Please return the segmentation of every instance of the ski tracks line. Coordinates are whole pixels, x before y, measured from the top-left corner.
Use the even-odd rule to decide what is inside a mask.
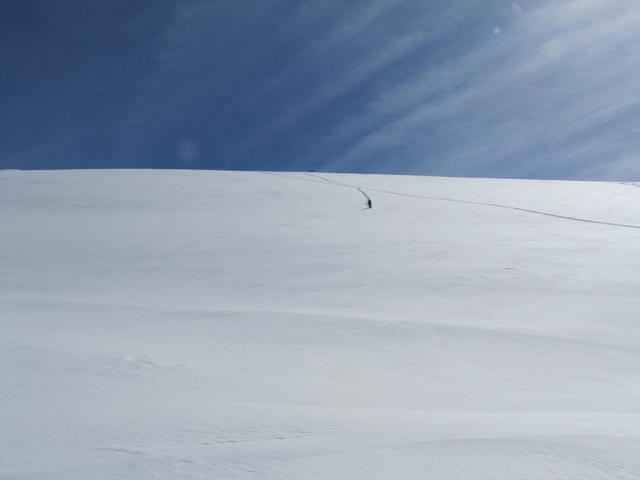
[[[354,188],[362,194],[365,198],[368,201],[372,200],[370,196],[364,191],[362,187],[343,183],[337,182],[317,174],[309,172],[305,172],[304,171],[305,175],[313,177],[324,181],[325,182],[332,184],[349,188]]]
[[[368,188],[366,190],[406,197],[466,204],[505,209],[566,220],[587,223],[634,229],[640,229],[640,225],[628,224],[609,222],[582,218],[558,214],[537,210],[495,203],[472,201],[443,197],[420,195],[374,188]],[[356,189],[362,193],[368,199],[369,197],[362,187],[355,185],[338,182],[313,173],[305,172],[306,175],[319,179],[325,182],[339,186]],[[296,178],[300,180],[304,178],[289,176],[291,178]],[[640,185],[633,184],[631,185],[640,187]]]
[[[302,172],[306,175],[313,178],[306,178],[298,176],[277,172],[269,172],[265,171],[260,173],[262,173],[273,176],[280,177],[284,177],[302,181],[305,181],[318,184],[324,183],[328,183],[348,188],[355,188],[364,196],[366,200],[371,200],[371,197],[360,187],[355,186],[347,184],[339,183],[318,175],[308,172]]]
[[[489,207],[513,210],[527,213],[545,216],[574,221],[612,226],[627,228],[640,229],[640,225],[624,224],[587,219],[576,217],[557,214],[536,210],[500,204],[455,199],[444,197],[438,197],[418,195],[379,189],[372,189],[370,190],[396,195],[440,201],[485,206]]]

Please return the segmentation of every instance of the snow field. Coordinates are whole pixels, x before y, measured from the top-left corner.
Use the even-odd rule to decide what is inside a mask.
[[[0,426],[0,477],[14,479],[217,478],[578,479],[640,479],[640,228],[640,191],[631,184],[258,172],[133,171],[0,172]],[[373,198],[374,208],[367,211],[359,187]]]

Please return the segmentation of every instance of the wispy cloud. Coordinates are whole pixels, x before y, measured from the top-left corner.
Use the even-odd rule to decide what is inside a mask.
[[[509,30],[458,58],[444,62],[371,99],[364,114],[346,120],[336,128],[338,139],[347,131],[353,142],[333,165],[341,169],[373,159],[391,170],[400,171],[410,165],[415,169],[433,173],[474,175],[591,177],[606,178],[609,170],[613,176],[640,176],[640,138],[637,127],[640,116],[640,96],[636,85],[640,67],[640,3],[622,0],[611,2],[591,0],[583,1],[549,2],[518,19]]]
[[[95,50],[86,55],[101,62],[97,69],[78,58],[77,66],[67,54],[51,59],[68,78],[47,83],[46,99],[57,99],[64,121],[14,98],[7,99],[21,118],[38,118],[38,133],[14,113],[6,138],[22,138],[5,147],[5,156],[22,154],[19,143],[28,144],[31,157],[50,156],[48,164],[64,163],[64,158],[102,158],[101,166],[112,164],[136,166],[186,166],[196,168],[299,169],[553,178],[640,179],[640,98],[637,85],[640,74],[640,3],[636,0],[312,0],[266,0],[258,2],[191,0],[187,2],[171,2],[127,16],[111,15],[110,22],[137,20],[115,28],[102,28],[104,38],[94,38]],[[43,81],[41,76],[12,89],[10,84],[4,91],[37,92]],[[88,35],[101,20],[74,19],[71,11],[68,20]],[[14,37],[11,59],[28,58],[18,50],[24,38]],[[133,7],[123,0],[113,0],[122,13]],[[127,31],[126,37],[113,39],[113,31]],[[84,68],[83,76],[73,76],[74,68]]]
[[[267,81],[267,88],[261,89],[260,94],[266,94],[289,76],[294,76],[301,62],[314,61],[320,70],[325,65],[329,67],[336,58],[344,55],[351,42],[357,43],[357,37],[370,29],[385,33],[377,36],[366,35],[366,43],[359,43],[360,48],[353,49],[344,69],[336,71],[300,102],[292,106],[261,134],[262,138],[275,130],[285,128],[337,98],[351,91],[377,75],[384,76],[387,68],[393,68],[393,64],[415,52],[449,29],[465,6],[453,4],[434,19],[423,18],[419,28],[411,28],[405,31],[384,31],[380,24],[384,24],[384,17],[393,13],[394,9],[398,9],[408,5],[419,15],[425,13],[419,8],[415,8],[415,2],[404,0],[371,2],[363,12],[353,12],[339,25],[322,39],[311,41],[299,56],[298,62],[294,61]],[[374,28],[377,21],[378,29]]]

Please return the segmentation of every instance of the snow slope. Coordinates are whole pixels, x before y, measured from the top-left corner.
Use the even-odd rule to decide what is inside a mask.
[[[0,477],[15,479],[376,479],[640,479],[640,193],[639,184],[591,183],[357,175],[175,171],[76,171],[38,172],[0,171],[0,297]],[[359,187],[374,200],[374,209],[366,210]]]

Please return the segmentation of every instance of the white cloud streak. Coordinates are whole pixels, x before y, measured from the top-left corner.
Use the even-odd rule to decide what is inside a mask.
[[[612,176],[640,176],[640,162],[634,162],[640,145],[637,131],[640,109],[640,99],[637,79],[640,73],[640,3],[633,0],[569,0],[551,2],[521,18],[509,32],[457,59],[438,66],[378,96],[367,104],[366,114],[347,119],[336,130],[334,141],[348,135],[357,139],[332,167],[339,168],[386,153],[392,158],[395,152],[402,161],[428,162],[436,173],[480,174],[494,169],[513,176],[570,170],[581,176],[607,176],[605,164],[610,164]],[[359,132],[366,132],[371,125],[379,125],[385,119],[382,125],[357,138]],[[423,158],[424,153],[442,155],[436,159]],[[433,148],[433,143],[441,147],[440,151]]]
[[[280,114],[268,125],[254,136],[244,147],[248,149],[275,133],[280,132],[302,120],[341,96],[346,94],[376,76],[384,76],[393,63],[415,52],[447,31],[459,19],[461,11],[480,0],[467,0],[464,5],[454,4],[442,14],[432,18],[424,16],[425,9],[412,0],[388,0],[366,3],[364,7],[352,11],[349,16],[344,17],[322,38],[313,40],[303,47],[297,58],[292,59],[286,68],[278,72],[266,81],[258,91],[254,92],[255,97],[270,95],[289,78],[293,78],[301,68],[301,64],[310,60],[317,63],[319,69],[331,67],[332,60],[342,55],[350,55],[346,67],[332,76],[327,75],[318,87],[309,91],[307,96],[301,101],[289,107]],[[417,15],[422,17],[419,28],[372,38],[366,49],[354,49],[351,44],[355,38],[367,31],[403,4],[415,8]],[[290,28],[298,30],[295,18]]]
[[[336,0],[297,2],[266,0],[260,3],[201,1],[178,7],[174,20],[159,37],[157,52],[159,68],[140,81],[140,95],[132,102],[131,115],[122,122],[124,130],[137,131],[141,126],[156,122],[184,123],[187,137],[198,137],[188,130],[195,109],[215,140],[200,139],[203,159],[213,150],[241,165],[254,156],[268,156],[290,168],[306,168],[311,162],[330,170],[403,172],[450,175],[557,178],[640,179],[640,94],[640,3],[636,0],[539,0],[536,9],[511,8],[510,0],[379,0],[344,3]]]

